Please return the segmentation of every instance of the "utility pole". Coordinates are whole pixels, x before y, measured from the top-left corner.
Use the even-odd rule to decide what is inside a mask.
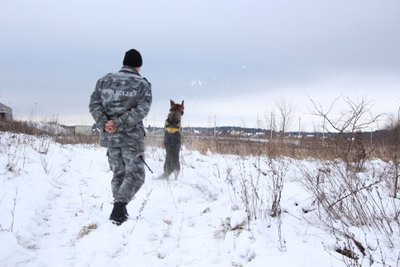
[[[322,125],[323,131],[322,144],[324,144],[325,134],[325,116],[323,119],[323,127]]]
[[[394,192],[394,198],[397,198],[397,194],[399,178],[399,160],[398,158],[400,142],[400,107],[399,105],[398,113],[397,124],[394,129],[395,133],[394,133],[396,138],[395,139],[395,153],[394,157],[395,171]]]
[[[271,117],[270,121],[271,119],[270,124],[270,143],[272,140],[272,136],[273,122],[273,112],[271,112]]]
[[[301,127],[301,118],[299,115],[299,125],[298,136],[300,139]]]

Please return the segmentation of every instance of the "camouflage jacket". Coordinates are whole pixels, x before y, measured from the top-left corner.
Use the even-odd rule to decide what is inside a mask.
[[[119,72],[108,74],[98,80],[95,88],[90,98],[89,110],[101,131],[100,136],[100,145],[113,147],[128,146],[138,152],[144,152],[144,136],[145,134],[142,120],[146,117],[150,109],[152,99],[151,84],[134,69],[124,66]],[[114,120],[117,128],[117,133],[108,133],[104,131],[104,126],[108,120]]]

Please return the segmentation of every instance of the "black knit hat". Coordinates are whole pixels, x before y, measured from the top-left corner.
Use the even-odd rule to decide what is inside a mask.
[[[131,49],[125,53],[125,56],[123,61],[123,65],[135,68],[137,67],[141,67],[143,62],[142,63],[142,58],[140,53],[136,50],[135,49]]]

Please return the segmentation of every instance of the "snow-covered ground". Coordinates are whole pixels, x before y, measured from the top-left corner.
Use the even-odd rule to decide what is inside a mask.
[[[146,172],[146,182],[127,208],[131,218],[120,226],[113,225],[108,219],[112,206],[110,183],[112,174],[109,169],[105,149],[95,145],[60,145],[45,137],[35,137],[0,132],[0,266],[273,266],[302,266],[306,267],[337,266],[371,266],[370,258],[374,261],[372,266],[399,266],[399,218],[394,216],[390,226],[395,237],[389,242],[383,233],[347,224],[346,234],[351,233],[366,249],[365,255],[345,238],[334,232],[323,221],[324,215],[317,206],[315,197],[306,187],[302,181],[305,171],[311,173],[322,165],[317,160],[272,159],[260,157],[244,157],[214,154],[203,155],[195,151],[183,149],[181,155],[182,171],[177,180],[164,180],[154,179],[161,173],[165,154],[163,149],[148,147],[146,151],[146,161],[155,173]],[[362,176],[366,185],[388,167],[387,163],[377,160],[367,163],[368,169]],[[399,203],[391,198],[385,187],[387,183],[383,181],[373,186],[381,186],[387,214],[397,213]],[[279,191],[282,187],[280,206],[282,211],[280,216],[270,217],[274,193]],[[352,248],[358,258],[357,263],[337,252],[338,248]],[[281,186],[271,181],[280,176],[283,180]]]

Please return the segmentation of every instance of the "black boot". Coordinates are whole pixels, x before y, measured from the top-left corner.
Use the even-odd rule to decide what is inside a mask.
[[[126,208],[126,204],[124,207],[124,213],[127,218],[129,218],[129,215]]]
[[[114,205],[113,209],[109,218],[114,224],[119,225],[126,221],[128,218],[126,210],[126,203],[120,202],[115,202]]]

